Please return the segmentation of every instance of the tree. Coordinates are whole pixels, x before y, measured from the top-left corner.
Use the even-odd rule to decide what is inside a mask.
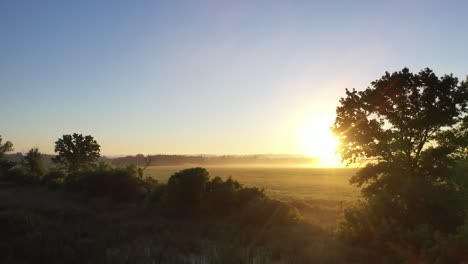
[[[5,153],[13,150],[13,145],[10,141],[6,141],[6,142],[2,144],[2,138],[0,135],[0,178],[2,178],[8,175],[8,170],[15,165],[15,163],[5,158]]]
[[[369,205],[376,204],[385,209],[378,211],[388,217],[409,225],[425,222],[437,229],[452,230],[463,221],[463,198],[453,179],[453,169],[462,140],[447,140],[447,133],[457,138],[463,119],[467,114],[468,92],[468,80],[461,82],[451,75],[437,76],[428,68],[414,75],[405,67],[402,71],[391,73],[386,72],[380,79],[372,82],[370,87],[362,91],[350,90],[346,89],[346,97],[342,98],[336,112],[337,116],[332,130],[339,138],[342,147],[340,152],[343,160],[347,164],[364,162],[365,166],[351,179],[351,183],[363,187],[363,194]]]
[[[30,150],[27,153],[24,158],[24,162],[30,173],[32,177],[38,179],[42,178],[45,174],[46,170],[42,155],[39,151],[38,148],[34,148]]]
[[[13,145],[10,141],[6,141],[6,142],[2,144],[2,138],[0,135],[0,159],[4,158],[6,152],[12,151],[13,149]]]
[[[75,172],[87,166],[90,166],[98,160],[100,156],[100,146],[94,138],[90,135],[84,136],[81,134],[74,133],[73,135],[63,135],[63,137],[58,139],[55,144],[55,151],[59,154],[52,159],[56,163],[61,164],[67,167],[70,172]]]

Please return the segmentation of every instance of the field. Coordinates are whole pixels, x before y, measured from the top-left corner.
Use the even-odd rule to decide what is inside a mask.
[[[356,171],[356,169],[350,168],[321,168],[299,167],[247,167],[218,166],[214,167],[207,167],[211,177],[218,176],[224,178],[231,177],[246,186],[252,186],[263,188],[266,194],[276,199],[288,202],[297,207],[306,219],[324,226],[329,226],[333,225],[341,212],[345,204],[355,201],[359,198],[359,189],[349,184],[349,179]],[[154,166],[149,168],[144,172],[148,176],[152,176],[160,181],[164,182],[175,172],[191,166]]]
[[[232,177],[244,185],[262,187],[268,195],[294,205],[301,213],[305,221],[297,224],[262,227],[240,224],[235,221],[211,218],[177,219],[168,219],[161,216],[155,208],[129,203],[114,203],[103,197],[93,197],[68,192],[63,189],[50,189],[45,185],[19,185],[0,181],[0,233],[4,234],[6,243],[0,243],[0,250],[7,253],[0,257],[1,263],[260,263],[362,263],[363,256],[367,256],[358,248],[347,246],[333,237],[333,227],[346,202],[351,202],[359,197],[357,189],[349,185],[348,180],[355,170],[351,169],[340,169],[240,167],[208,167],[211,176]],[[144,172],[164,182],[175,172],[191,166],[178,167],[150,167]]]

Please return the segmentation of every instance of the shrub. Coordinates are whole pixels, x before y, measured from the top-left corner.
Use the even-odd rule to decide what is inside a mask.
[[[213,214],[219,216],[227,216],[231,215],[234,209],[238,207],[238,192],[241,186],[238,182],[229,178],[225,182],[219,177],[215,177],[211,181],[207,181],[203,199],[204,201],[204,208],[209,214]]]
[[[147,207],[154,208],[163,208],[165,205],[167,197],[167,185],[165,184],[161,184],[155,183],[157,184],[154,184],[152,189],[151,189],[146,197],[146,201],[145,202]]]
[[[241,222],[247,224],[266,226],[267,225],[290,224],[298,222],[301,218],[301,217],[297,209],[286,204],[280,201],[272,199],[266,197],[264,198],[260,198],[254,199],[249,202],[240,209],[239,216]]]
[[[140,178],[136,166],[129,166],[122,168],[112,168],[106,165],[102,164],[96,168],[83,170],[70,174],[65,181],[67,189],[74,191],[84,192],[88,195],[95,196],[103,196],[108,197],[115,201],[130,201],[134,202],[143,199],[147,192],[148,183],[152,184],[153,181]]]
[[[166,208],[168,213],[173,216],[180,216],[178,217],[191,216],[199,212],[200,212],[203,195],[206,187],[206,184],[209,178],[209,173],[205,168],[195,168],[187,169],[177,172],[169,178],[167,185],[167,201]]]
[[[42,180],[43,183],[47,183],[61,179],[63,180],[64,179],[67,177],[67,174],[63,171],[59,169],[53,168],[55,169],[51,169],[47,174],[45,174]]]
[[[9,179],[9,170],[13,168],[16,164],[17,163],[8,160],[4,158],[0,158],[0,179],[7,180]]]
[[[48,187],[49,188],[54,190],[57,189],[61,188],[65,183],[65,179],[68,175],[63,171],[59,169],[55,168],[50,170],[47,174],[45,174],[42,180],[42,183],[47,185]]]
[[[254,200],[263,199],[267,197],[264,192],[263,189],[260,189],[256,187],[242,187],[237,193],[237,202],[239,207],[241,207],[245,206],[250,202]]]
[[[0,159],[0,177],[6,180],[12,181],[20,184],[24,184],[39,183],[42,179],[45,174],[46,169],[41,154],[36,147],[29,151],[22,159],[21,161],[17,162],[8,161],[6,158]]]
[[[147,197],[147,205],[159,208],[168,215],[174,217],[183,217],[188,218],[196,216],[232,217],[242,222],[255,225],[292,223],[300,220],[300,215],[296,209],[279,201],[273,200],[267,197],[262,190],[255,187],[244,187],[236,181],[230,178],[223,180],[219,177],[210,178],[207,170],[203,168],[192,168],[177,172],[169,178],[167,185],[163,184],[156,185]]]
[[[9,169],[7,173],[7,180],[12,181],[19,184],[28,184],[37,183],[39,182],[39,178],[35,175],[31,173],[30,172],[28,168],[22,163],[19,163]]]

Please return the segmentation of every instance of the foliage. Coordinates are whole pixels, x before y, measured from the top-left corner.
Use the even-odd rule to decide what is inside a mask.
[[[373,200],[369,203],[358,203],[356,206],[345,209],[343,219],[338,224],[338,237],[344,241],[352,241],[353,245],[360,247],[365,247],[379,254],[368,262],[421,263],[458,263],[468,260],[468,255],[466,252],[468,237],[466,223],[458,227],[455,233],[446,233],[436,229],[432,225],[424,223],[416,224],[412,228],[408,228],[400,224],[400,220],[398,215],[389,215],[383,218],[381,212],[388,209],[377,201]]]
[[[28,169],[29,174],[38,181],[42,179],[46,172],[46,167],[43,160],[42,155],[37,148],[32,148],[34,149],[29,150],[23,159],[23,161],[25,165]]]
[[[43,183],[48,183],[52,181],[60,179],[64,179],[68,176],[67,173],[62,170],[58,168],[50,168],[48,172],[43,178]]]
[[[0,179],[8,177],[8,172],[15,164],[5,158],[5,153],[13,150],[13,144],[9,141],[4,142],[6,143],[2,143],[2,138],[0,134]]]
[[[6,180],[14,182],[21,184],[26,184],[35,183],[36,178],[32,177],[29,173],[28,168],[23,164],[25,163],[18,163],[13,166],[7,171],[7,175],[5,178]]]
[[[464,118],[467,113],[468,93],[468,81],[460,82],[450,74],[439,78],[428,68],[416,74],[410,73],[406,67],[402,71],[384,74],[381,79],[374,81],[365,91],[346,90],[346,98],[341,98],[333,130],[340,140],[342,145],[341,156],[348,164],[364,162],[365,166],[351,179],[351,183],[361,187],[365,202],[359,207],[346,212],[341,227],[342,234],[353,241],[363,240],[370,246],[379,244],[379,249],[385,251],[389,244],[404,245],[419,253],[426,248],[416,239],[404,238],[412,229],[433,234],[456,232],[457,226],[462,225],[466,216],[464,210],[467,204],[467,197],[462,185],[456,179],[455,164],[465,153],[468,140]]]
[[[13,162],[5,160],[0,161],[0,166],[3,167],[3,179],[14,182],[22,184],[26,184],[39,183],[42,179],[46,173],[46,167],[43,160],[42,155],[37,148],[33,148],[23,157],[21,161],[17,162]]]
[[[90,135],[84,136],[81,134],[74,133],[73,135],[64,135],[56,141],[55,146],[55,151],[59,154],[52,159],[55,163],[63,165],[71,172],[76,172],[92,165],[97,161],[100,156],[100,146],[94,138]]]
[[[340,100],[340,105],[337,109],[337,116],[333,130],[339,137],[343,146],[341,153],[343,160],[354,163],[362,159],[373,159],[379,161],[402,161],[406,163],[407,169],[415,169],[424,148],[430,140],[434,140],[445,128],[449,128],[457,124],[466,110],[468,98],[468,82],[459,83],[457,78],[447,74],[439,79],[430,69],[426,69],[416,74],[410,73],[406,67],[402,71],[391,74],[387,72],[382,78],[371,83],[371,87],[359,92],[353,89],[352,91],[346,90],[346,97]]]
[[[1,136],[0,134],[0,159],[3,159],[5,155],[5,153],[13,150],[13,144],[9,141],[7,141],[4,143],[1,142],[3,141]]]
[[[229,178],[224,181],[218,176],[212,179],[206,183],[206,187],[203,199],[205,203],[205,209],[211,212],[216,215],[220,216],[224,216],[231,215],[233,209],[239,207],[238,202],[239,204],[238,196],[237,194],[242,187],[238,182]]]
[[[296,209],[282,202],[268,198],[261,190],[255,187],[245,187],[231,178],[224,180],[219,177],[215,177],[211,179],[207,170],[203,168],[191,168],[174,173],[169,179],[167,184],[157,184],[152,191],[148,194],[147,203],[150,207],[159,208],[162,213],[174,218],[185,219],[191,219],[199,217],[230,218],[245,224],[258,225],[281,224],[298,222],[300,219],[300,215]]]
[[[101,164],[95,168],[83,169],[77,172],[71,174],[65,178],[65,184],[68,190],[85,192],[84,193],[91,196],[101,196],[108,197],[116,201],[137,201],[142,200],[148,191],[149,187],[148,184],[153,184],[154,181],[139,177],[137,166],[129,166],[122,168],[113,168],[105,164]]]
[[[167,185],[167,209],[170,214],[176,216],[188,216],[196,214],[200,211],[203,196],[209,176],[209,174],[207,170],[203,168],[190,168],[192,169],[187,169],[177,172],[169,178]]]
[[[355,249],[335,241],[329,233],[313,225],[303,223],[291,225],[251,225],[213,218],[169,219],[153,214],[148,214],[147,208],[127,205],[115,206],[109,203],[93,202],[98,199],[83,200],[79,197],[62,192],[52,192],[39,185],[29,185],[18,188],[0,186],[0,233],[2,238],[0,242],[0,263],[266,263],[363,263],[363,258],[355,253]]]

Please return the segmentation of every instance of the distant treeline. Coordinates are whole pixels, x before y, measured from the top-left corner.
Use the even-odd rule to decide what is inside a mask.
[[[316,159],[304,156],[292,155],[227,155],[219,156],[197,155],[157,155],[145,156],[139,153],[138,155],[113,158],[109,160],[113,165],[122,166],[133,164],[144,166],[148,161],[151,166],[182,165],[190,164],[201,165],[290,165],[313,164],[317,162]]]
[[[188,165],[242,165],[312,165],[318,162],[315,158],[297,155],[224,155],[220,156],[202,155],[164,155],[162,154],[146,156],[139,154],[134,156],[116,157],[112,158],[106,157],[101,157],[99,161],[117,166],[125,166],[133,164],[140,166],[146,166],[148,161],[150,166],[165,166]],[[7,158],[12,161],[17,162],[21,161],[24,155],[19,152],[14,154],[6,154]],[[56,155],[43,154],[43,159],[46,165],[52,165],[52,158]]]

